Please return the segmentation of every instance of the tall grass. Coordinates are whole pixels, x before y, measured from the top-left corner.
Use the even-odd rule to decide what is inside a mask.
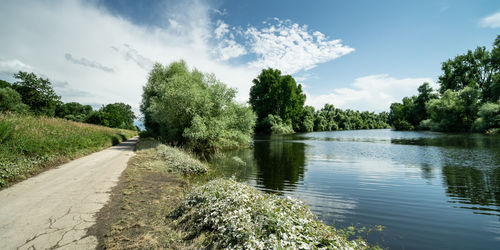
[[[80,123],[58,118],[38,117],[14,114],[0,114],[0,188],[38,173],[45,168],[57,165],[67,161],[105,148],[116,144],[133,136],[137,132],[126,130],[109,128],[95,125]]]

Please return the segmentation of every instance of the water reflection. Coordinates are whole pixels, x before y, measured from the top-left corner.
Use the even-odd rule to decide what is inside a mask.
[[[451,198],[451,202],[461,204],[460,208],[478,210],[478,213],[489,214],[494,214],[500,216],[500,167],[482,170],[475,167],[444,166],[442,170],[444,184],[446,187],[446,193]]]
[[[305,168],[305,143],[298,143],[289,141],[283,138],[276,137],[272,137],[267,139],[262,139],[255,142],[254,155],[258,171],[257,185],[269,190],[281,191],[285,190],[289,191],[293,190],[297,183],[303,180]]]
[[[262,190],[275,192],[298,198],[306,202],[314,213],[327,224],[341,227],[353,225],[364,226],[382,225],[387,228],[382,234],[369,238],[369,242],[392,248],[425,249],[451,249],[494,248],[500,240],[500,136],[492,136],[461,134],[449,134],[429,132],[400,132],[388,130],[366,130],[359,131],[317,132],[292,135],[255,138],[254,148],[232,152],[220,163],[215,164],[225,171],[225,176],[234,176]],[[239,164],[235,156],[247,163],[244,167]]]

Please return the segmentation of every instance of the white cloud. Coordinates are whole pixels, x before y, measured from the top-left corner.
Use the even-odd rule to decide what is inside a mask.
[[[233,58],[239,57],[239,56],[247,54],[247,50],[241,45],[237,43],[233,40],[228,39],[224,39],[223,41],[218,44],[216,50],[218,55],[218,59],[224,61]]]
[[[25,1],[5,1],[0,9],[0,32],[5,39],[0,39],[0,78],[10,80],[13,74],[19,70],[30,71],[51,79],[64,102],[75,101],[96,106],[107,103],[122,102],[128,103],[137,111],[141,100],[142,86],[146,83],[149,71],[155,62],[166,64],[182,59],[186,60],[191,67],[195,67],[204,72],[214,73],[221,81],[238,90],[237,100],[241,102],[247,101],[252,80],[263,67],[276,67],[289,74],[298,72],[307,77],[302,71],[314,68],[317,64],[329,61],[353,51],[350,47],[343,45],[340,40],[331,40],[319,31],[312,31],[305,25],[301,26],[288,20],[282,21],[278,19],[264,24],[264,28],[249,26],[244,28],[231,26],[221,21],[214,23],[210,14],[217,13],[219,17],[225,13],[216,11],[202,0],[182,1],[159,5],[164,15],[164,27],[152,26],[141,26],[119,16],[113,15],[93,1],[74,0],[34,1]],[[236,64],[227,61],[250,53],[253,61]]]
[[[167,64],[175,60],[185,59],[191,67],[195,67],[205,72],[214,73],[222,81],[239,90],[237,100],[246,102],[252,79],[258,74],[258,70],[250,69],[245,65],[231,65],[213,59],[214,46],[210,39],[213,29],[210,17],[210,7],[199,1],[185,1],[167,5],[165,12],[166,27],[148,27],[136,25],[125,19],[111,14],[95,4],[77,0],[65,1],[60,0],[49,3],[45,1],[9,1],[2,3],[0,10],[0,33],[4,36],[0,41],[0,77],[4,78],[20,70],[31,71],[50,78],[65,102],[74,101],[95,105],[117,102],[124,102],[130,104],[137,111],[141,100],[142,86],[146,83],[149,70],[154,61]],[[95,70],[99,65],[114,71]],[[81,62],[77,64],[68,62],[67,53],[71,53],[70,61]],[[238,47],[233,44],[228,44],[237,51]],[[82,64],[92,65],[95,67],[83,67]]]
[[[249,40],[248,45],[251,51],[257,55],[258,59],[250,63],[251,67],[262,68],[272,67],[281,69],[284,73],[291,74],[304,70],[308,70],[317,66],[317,64],[327,62],[354,51],[354,49],[342,44],[340,40],[329,40],[325,35],[318,31],[310,31],[306,25],[300,25],[289,20],[284,21],[274,18],[275,24],[266,22],[267,27],[260,29],[254,27],[250,27],[244,32]]]
[[[229,32],[229,26],[227,24],[220,20],[217,21],[217,26],[215,30],[214,29],[215,37],[218,39],[220,39]]]
[[[489,16],[483,18],[479,23],[480,26],[483,27],[496,28],[500,28],[500,12],[497,12]]]
[[[351,84],[349,88],[335,88],[328,94],[319,95],[315,96],[307,94],[306,104],[314,107],[318,109],[322,107],[327,103],[333,104],[336,107],[346,109],[375,111],[376,112],[387,111],[391,103],[396,102],[400,102],[403,97],[417,94],[417,89],[423,82],[429,82],[435,90],[437,86],[432,78],[407,78],[399,79],[391,77],[385,73],[380,75],[372,75],[358,78]]]

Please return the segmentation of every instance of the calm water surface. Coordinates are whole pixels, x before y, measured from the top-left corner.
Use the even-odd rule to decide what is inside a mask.
[[[369,233],[368,242],[393,249],[500,249],[500,136],[449,134],[429,132],[403,132],[387,130],[359,130],[355,131],[317,132],[285,136],[255,137],[254,148],[232,152],[226,158],[217,160],[216,164],[225,166],[222,170],[224,176],[233,176],[261,190],[298,198],[306,202],[314,213],[327,224],[342,228],[353,225],[357,227],[383,225],[385,231]],[[243,168],[233,159],[236,155],[248,164]]]

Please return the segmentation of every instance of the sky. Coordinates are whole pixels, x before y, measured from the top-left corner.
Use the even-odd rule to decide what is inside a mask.
[[[154,63],[168,64],[182,59],[191,67],[209,73],[214,73],[219,80],[238,90],[237,102],[247,102],[252,81],[264,67],[278,68],[285,74],[290,74],[301,84],[307,96],[306,103],[320,109],[326,102],[341,108],[379,112],[388,110],[390,103],[400,101],[402,97],[416,94],[418,86],[425,82],[437,87],[442,62],[477,46],[486,46],[489,50],[500,29],[500,0],[474,0],[369,1],[322,0],[314,1],[288,1],[187,0],[183,1],[163,0],[140,1],[128,0],[60,0],[2,0],[0,6],[0,79],[14,82],[13,74],[20,70],[32,72],[49,79],[64,102],[75,101],[98,108],[104,104],[119,102],[130,104],[138,116],[142,90]]]

